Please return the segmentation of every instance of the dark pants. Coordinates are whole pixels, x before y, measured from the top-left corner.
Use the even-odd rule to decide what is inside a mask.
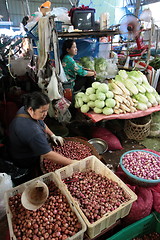
[[[85,90],[90,87],[91,87],[93,82],[95,81],[93,76],[87,77],[89,76],[83,76],[85,77],[81,76],[77,76],[75,81],[74,92],[78,91],[82,89],[82,87],[84,87],[84,91]]]

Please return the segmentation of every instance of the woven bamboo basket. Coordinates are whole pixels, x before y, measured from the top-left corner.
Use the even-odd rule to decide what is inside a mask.
[[[143,120],[142,122],[142,119],[138,118],[136,119],[129,120],[131,119],[129,119],[125,120],[125,122],[124,131],[126,135],[129,139],[136,140],[142,140],[148,136],[149,136],[150,132],[151,118],[147,119],[147,121],[145,124]]]

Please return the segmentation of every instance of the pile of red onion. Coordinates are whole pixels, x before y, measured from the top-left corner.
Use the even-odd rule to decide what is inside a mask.
[[[53,182],[50,182],[49,188],[50,192],[49,197],[43,205],[39,209],[35,211],[31,211],[24,208],[21,203],[21,194],[17,194],[14,196],[9,198],[9,205],[13,216],[12,221],[13,227],[13,231],[17,239],[18,240],[42,240],[46,239],[57,240],[64,240],[74,235],[82,229],[81,223],[79,222],[77,217],[70,207],[68,202],[65,196],[61,194],[60,190],[56,187]]]
[[[158,180],[160,177],[160,157],[148,152],[142,151],[132,151],[134,152],[130,152],[124,155],[122,159],[122,162],[125,168],[132,174],[136,176],[144,179],[153,180]]]
[[[89,170],[85,172],[75,172],[71,177],[64,179],[64,181],[67,185],[68,189],[75,200],[77,200],[81,209],[91,224],[92,223],[93,223],[99,219],[105,214],[111,212],[116,209],[123,203],[129,201],[130,197],[118,184],[105,176],[98,174],[92,170]]]
[[[92,149],[88,146],[79,142],[71,141],[65,141],[63,145],[64,146],[55,146],[53,147],[53,151],[57,152],[64,156],[74,160],[74,159],[76,160],[80,160],[92,155],[91,150]]]
[[[63,146],[53,146],[53,151],[58,152],[60,154],[73,160],[80,160],[92,155],[92,151],[90,147],[86,145],[79,142],[71,141],[65,141]],[[44,159],[43,162],[45,164],[43,164],[46,171],[47,172],[51,172],[56,170],[64,166],[62,165],[53,163],[53,162],[47,159]]]

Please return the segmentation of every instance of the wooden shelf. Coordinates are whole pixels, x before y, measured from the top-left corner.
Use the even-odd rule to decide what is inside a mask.
[[[102,37],[113,36],[119,34],[119,31],[107,30],[103,30],[101,31],[79,31],[75,32],[77,31],[71,32],[58,32],[58,37],[67,38],[73,38],[73,37],[77,38],[90,37]]]

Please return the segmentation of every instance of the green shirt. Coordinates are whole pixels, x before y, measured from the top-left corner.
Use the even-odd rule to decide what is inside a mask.
[[[75,84],[75,80],[77,75],[81,76],[85,76],[87,75],[87,71],[83,69],[83,67],[76,63],[76,61],[69,55],[65,55],[62,61],[62,65],[68,81],[68,82],[72,83],[71,84],[73,88]]]

